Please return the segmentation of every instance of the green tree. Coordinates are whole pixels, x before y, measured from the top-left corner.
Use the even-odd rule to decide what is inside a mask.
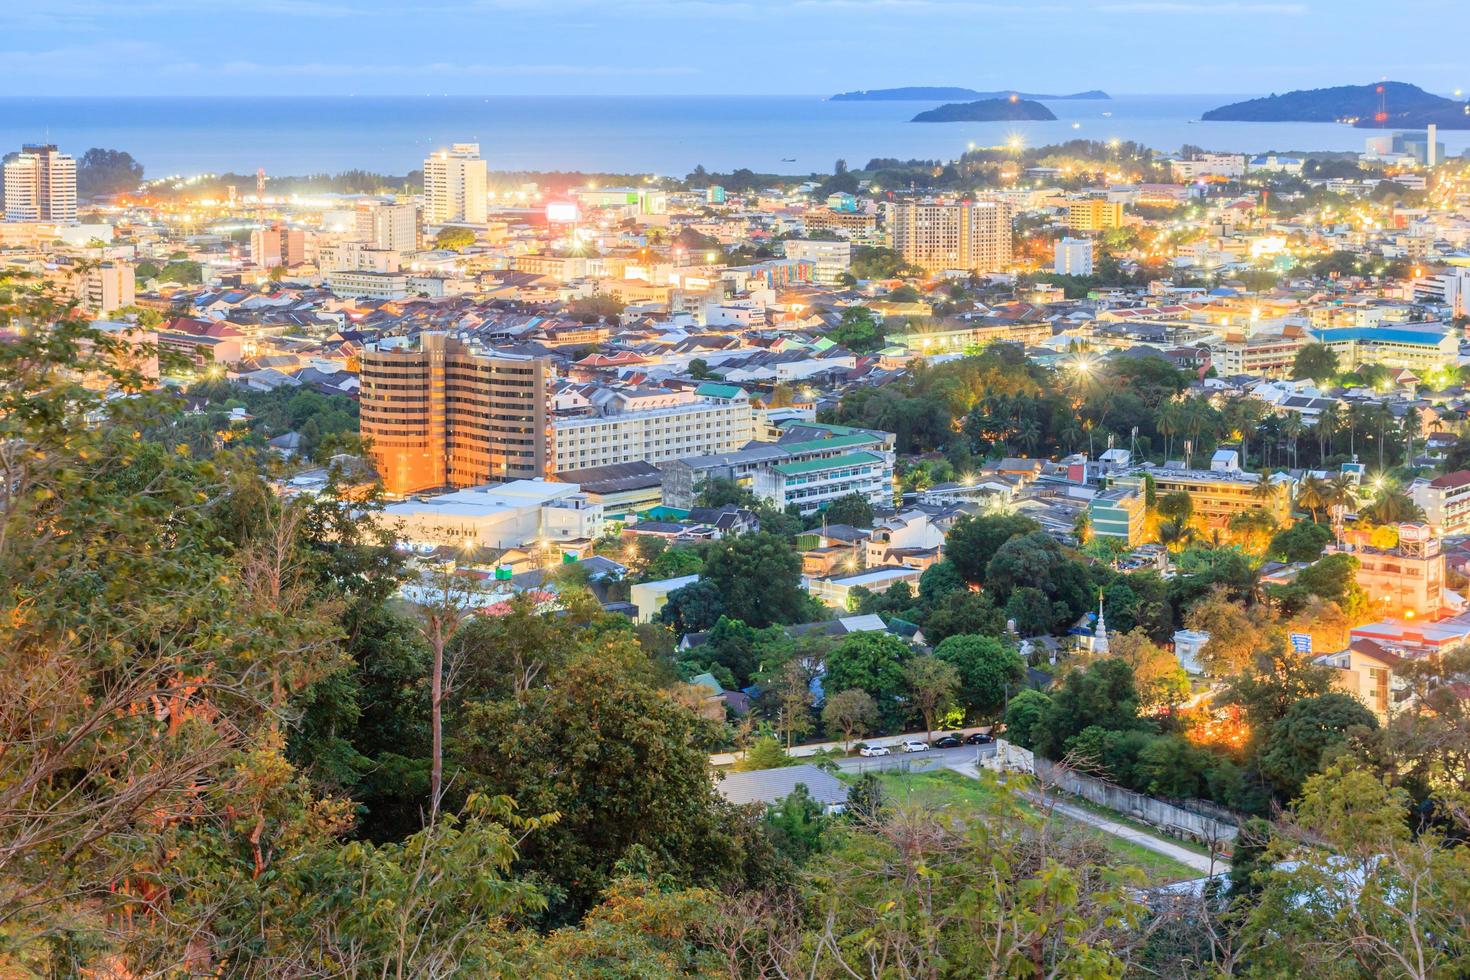
[[[1292,377],[1322,382],[1329,380],[1337,375],[1339,368],[1337,355],[1330,347],[1321,343],[1309,343],[1301,348],[1297,353],[1293,364]]]
[[[734,768],[738,771],[756,771],[787,766],[796,764],[797,760],[788,754],[779,740],[772,736],[762,736],[757,739],[736,763]]]
[[[1108,731],[1123,731],[1139,728],[1141,723],[1137,713],[1138,697],[1131,668],[1121,660],[1102,659],[1069,673],[1060,686],[1052,693],[1050,702],[1040,720],[1033,724],[1029,734],[1036,753],[1057,761],[1065,756],[1073,736],[1094,725]]]
[[[822,709],[823,724],[829,735],[841,732],[844,753],[849,747],[855,736],[860,737],[879,723],[879,714],[876,702],[868,692],[860,689],[847,689],[828,694]]]
[[[724,598],[719,586],[707,577],[674,590],[668,594],[665,604],[658,614],[658,621],[669,625],[678,634],[706,631],[712,628],[727,613]]]
[[[813,799],[806,784],[798,783],[794,791],[768,807],[764,816],[764,827],[778,852],[801,866],[824,849],[824,836],[832,818],[826,817],[824,805]]]
[[[1272,727],[1259,756],[1260,770],[1272,783],[1283,799],[1295,799],[1309,777],[1323,769],[1331,750],[1346,743],[1355,730],[1373,730],[1378,728],[1377,718],[1362,703],[1343,693],[1329,692],[1292,704]]]
[[[823,686],[838,691],[859,689],[869,694],[877,705],[885,724],[894,724],[901,716],[900,701],[906,688],[903,664],[909,656],[909,649],[903,641],[887,632],[863,632],[848,635],[828,654]]]
[[[134,192],[143,180],[144,168],[128,152],[93,147],[86,152],[77,163],[76,179],[78,195],[84,198]]]
[[[1028,689],[1019,692],[1009,700],[1005,708],[1006,738],[1023,748],[1032,749],[1036,748],[1036,736],[1051,705],[1051,698],[1043,692]]]
[[[443,228],[437,233],[434,244],[435,248],[460,252],[475,244],[476,238],[474,231],[466,227],[450,226]]]
[[[908,702],[925,725],[926,742],[931,741],[935,720],[947,712],[953,704],[960,680],[959,672],[952,664],[934,655],[921,655],[910,659],[903,667]]]
[[[958,635],[943,640],[935,649],[935,657],[954,666],[959,678],[958,697],[970,720],[983,720],[996,717],[1005,707],[1008,693],[1019,692],[1026,675],[1024,661],[1015,649],[994,636]]]
[[[758,628],[778,623],[797,623],[813,617],[812,601],[801,587],[801,560],[785,539],[765,531],[725,538],[712,544],[707,553],[702,583],[708,582],[716,591],[727,614]]]
[[[872,529],[874,520],[874,508],[867,498],[856,492],[835,499],[823,509],[822,516],[826,523],[837,525],[848,525],[861,529]]]
[[[826,337],[834,342],[855,352],[864,353],[871,351],[881,346],[883,341],[883,323],[881,317],[875,315],[871,309],[863,306],[853,306],[843,311],[837,326],[826,333]]]
[[[755,503],[754,496],[748,488],[742,486],[735,480],[717,477],[707,481],[700,486],[696,501],[698,506],[708,508],[720,508],[734,504],[745,507],[751,506]]]
[[[979,583],[984,580],[986,569],[1000,547],[1012,538],[1038,530],[1038,525],[1031,519],[1021,515],[966,515],[958,519],[945,539],[946,558],[966,581]]]
[[[1273,559],[1286,562],[1315,562],[1333,537],[1329,529],[1311,521],[1298,521],[1290,527],[1277,532],[1267,547],[1267,555]]]

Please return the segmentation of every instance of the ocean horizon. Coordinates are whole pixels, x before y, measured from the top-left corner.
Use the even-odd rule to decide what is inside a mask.
[[[650,173],[680,177],[700,165],[716,172],[745,167],[762,173],[829,173],[839,157],[856,169],[874,158],[953,160],[970,146],[998,146],[1017,136],[1033,147],[1082,138],[1132,140],[1169,153],[1186,144],[1227,152],[1310,151],[1361,151],[1370,132],[1338,124],[1201,122],[1203,111],[1255,95],[1229,94],[1115,94],[1111,100],[1045,100],[1057,121],[980,123],[911,123],[912,116],[936,102],[832,102],[827,95],[753,96],[573,96],[11,97],[0,98],[0,149],[44,140],[78,157],[93,146],[127,151],[144,165],[147,177],[227,172],[300,175],[358,169],[399,175],[418,168],[427,154],[452,142],[478,141],[492,171],[579,171]],[[1450,155],[1470,149],[1470,131],[1441,133]]]

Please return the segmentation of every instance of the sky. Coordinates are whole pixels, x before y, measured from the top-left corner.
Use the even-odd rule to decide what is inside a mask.
[[[921,84],[1050,92],[1098,88],[1120,93],[1260,93],[1393,78],[1444,93],[1470,86],[1470,62],[1434,39],[1436,22],[1452,35],[1460,30],[1467,0],[1046,0],[463,0],[234,0],[221,4],[182,0],[0,0],[0,70],[4,95],[567,95],[824,94],[852,89]]]

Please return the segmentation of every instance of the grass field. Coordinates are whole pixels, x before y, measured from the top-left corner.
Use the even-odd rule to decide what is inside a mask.
[[[983,811],[999,790],[993,783],[974,779],[952,770],[943,769],[916,773],[882,772],[879,777],[889,798],[910,802],[927,807],[952,809],[959,814],[967,809]],[[1065,823],[1069,828],[1100,841],[1120,864],[1136,867],[1142,871],[1150,884],[1162,884],[1199,877],[1200,873],[1169,857],[1059,814],[1053,814],[1051,819]],[[1021,804],[1029,809],[1034,809],[1027,803]]]

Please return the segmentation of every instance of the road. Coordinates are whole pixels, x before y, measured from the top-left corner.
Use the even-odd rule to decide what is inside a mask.
[[[838,760],[837,765],[841,771],[855,773],[874,771],[904,770],[906,766],[911,771],[931,771],[941,768],[948,768],[966,772],[973,775],[978,751],[986,757],[993,755],[997,748],[992,744],[981,746],[965,746],[949,749],[932,749],[919,753],[904,753],[896,749],[892,755],[868,758],[859,756]]]
[[[1060,801],[1054,795],[1028,794],[1039,805],[1070,818],[1094,827],[1110,835],[1166,856],[1205,875],[1227,873],[1230,869],[1230,862],[1220,855],[1212,858],[1126,824],[1111,819],[1088,809]]]

